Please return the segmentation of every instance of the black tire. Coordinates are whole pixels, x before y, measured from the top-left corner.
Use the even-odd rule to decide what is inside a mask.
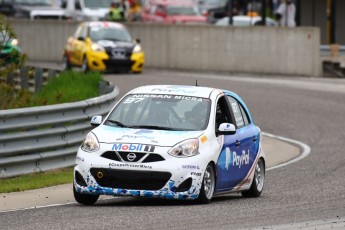
[[[73,189],[74,197],[77,202],[81,204],[88,205],[93,205],[98,200],[99,196],[100,195],[93,195],[78,193],[75,189],[74,185],[73,184]]]
[[[203,178],[201,187],[199,195],[197,199],[198,204],[199,203],[204,204],[210,203],[212,198],[214,194],[216,179],[215,175],[215,171],[214,167],[212,163],[209,163],[205,170],[204,176]]]
[[[265,177],[265,166],[264,162],[262,158],[261,157],[258,161],[256,166],[255,167],[254,177],[251,185],[250,189],[241,193],[243,197],[259,197],[261,194],[263,190]]]

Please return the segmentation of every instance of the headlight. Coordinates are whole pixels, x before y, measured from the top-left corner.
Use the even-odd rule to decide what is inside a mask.
[[[91,49],[92,51],[96,51],[100,52],[104,51],[104,47],[103,47],[99,45],[94,43],[94,44],[91,45]]]
[[[169,150],[168,153],[173,156],[178,157],[190,157],[199,154],[199,143],[198,139],[191,139],[189,140],[188,140],[178,144]]]
[[[135,46],[133,50],[133,53],[140,53],[142,50],[141,46],[138,44],[136,45]]]
[[[18,44],[18,40],[17,39],[13,39],[11,42],[11,43],[13,46],[17,46]]]
[[[99,150],[100,146],[99,147],[99,143],[96,137],[93,133],[90,132],[86,137],[84,141],[81,146],[81,149],[88,152],[93,152]]]

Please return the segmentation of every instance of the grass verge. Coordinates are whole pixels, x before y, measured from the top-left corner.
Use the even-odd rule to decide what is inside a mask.
[[[4,178],[0,179],[0,193],[6,193],[22,191],[48,187],[61,184],[72,183],[73,181],[73,167],[67,167],[69,168],[58,169],[44,172],[25,175],[20,176],[11,178]]]
[[[75,71],[65,71],[60,73],[57,77],[50,79],[46,85],[42,89],[42,90],[36,93],[32,93],[26,90],[14,90],[12,86],[0,83],[0,109],[6,109],[23,108],[37,106],[50,105],[63,103],[80,101],[99,96],[99,83],[102,79],[100,72],[91,72],[83,73]]]

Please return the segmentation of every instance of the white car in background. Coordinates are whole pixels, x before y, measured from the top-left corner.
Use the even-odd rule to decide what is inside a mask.
[[[250,17],[252,16],[237,15],[239,16],[233,16],[232,21],[233,19],[232,25],[235,26],[252,26],[259,25],[262,19],[260,16],[256,16]],[[225,17],[220,19],[215,23],[215,25],[220,26],[229,26],[229,17]],[[266,18],[266,26],[278,26],[278,22],[271,18],[267,17]]]
[[[137,88],[128,93],[116,104],[112,110],[103,120],[101,116],[94,116],[91,121],[92,126],[98,126],[87,134],[86,138],[78,150],[74,172],[74,196],[77,202],[88,205],[94,204],[101,195],[153,197],[171,199],[192,200],[196,199],[201,203],[209,203],[214,196],[233,192],[240,193],[245,197],[258,197],[263,190],[265,174],[265,156],[261,142],[261,131],[254,123],[247,107],[240,97],[231,91],[205,87],[168,85],[152,85]]]

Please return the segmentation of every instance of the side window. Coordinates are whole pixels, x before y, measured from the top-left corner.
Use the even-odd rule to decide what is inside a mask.
[[[241,112],[244,122],[245,125],[248,125],[250,123],[247,115],[242,105],[239,103],[239,105]]]
[[[216,112],[215,125],[216,123],[216,129],[218,129],[219,125],[222,123],[233,123],[231,117],[230,113],[225,97],[221,97],[218,101],[217,103]]]
[[[82,26],[82,28],[79,36],[84,38],[84,40],[87,36],[87,28],[89,27],[85,26]]]
[[[242,115],[242,111],[244,112],[243,108],[241,108],[241,107],[237,101],[237,100],[232,97],[228,96],[228,97],[231,107],[235,120],[235,121],[237,128],[239,128],[244,127],[247,123],[248,125],[248,119],[246,115],[245,118]]]
[[[77,10],[81,10],[81,7],[80,0],[76,0],[75,5],[75,9]]]

